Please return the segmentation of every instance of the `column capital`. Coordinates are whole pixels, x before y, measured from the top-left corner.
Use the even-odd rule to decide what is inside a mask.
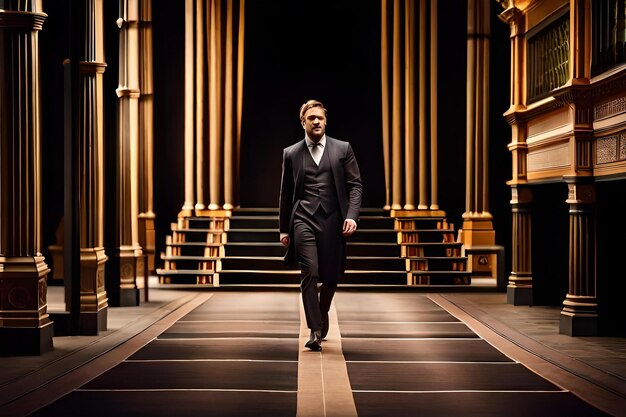
[[[140,97],[141,93],[139,89],[121,87],[115,90],[118,97],[119,98],[123,97],[138,98]]]
[[[83,74],[101,74],[105,72],[106,64],[102,62],[88,61],[81,61],[79,65],[80,73]]]
[[[0,29],[9,28],[7,29],[22,30],[42,30],[44,21],[47,17],[46,13],[19,11],[0,10]]]
[[[591,204],[595,203],[596,199],[596,188],[595,184],[590,182],[584,181],[579,182],[572,178],[566,178],[568,189],[568,196],[565,203],[576,205],[583,204]]]
[[[511,187],[511,197],[510,204],[530,204],[533,199],[532,191],[530,187],[525,184],[522,185],[518,184],[512,184]]]

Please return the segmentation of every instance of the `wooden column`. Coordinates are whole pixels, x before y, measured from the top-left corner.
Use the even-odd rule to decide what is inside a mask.
[[[511,200],[512,212],[512,270],[508,278],[507,293],[507,303],[515,305],[532,305],[532,282],[531,245],[531,223],[532,219],[530,211],[530,206],[532,202],[532,192],[530,188],[525,186],[511,186],[512,196]]]
[[[194,18],[195,0],[185,0],[185,53],[184,110],[185,119],[184,126],[184,176],[185,190],[184,201],[181,212],[190,216],[194,208],[194,188],[195,184],[194,169],[194,140],[195,136],[194,131],[195,126],[194,121],[194,99],[195,95],[194,68],[194,34],[195,22]]]
[[[471,255],[472,249],[493,248],[492,259],[486,265],[497,265],[496,253],[501,253],[495,243],[495,233],[492,222],[493,217],[489,211],[489,169],[488,165],[489,135],[489,49],[490,25],[489,0],[468,0],[467,86],[466,171],[466,209],[463,215],[463,222],[461,237],[466,252],[469,256],[473,271],[485,272],[480,257]],[[498,268],[492,267],[490,272],[493,277]]]
[[[382,141],[385,182],[385,203],[383,208],[387,211],[391,209],[391,150],[390,146],[391,142],[390,127],[391,123],[390,119],[389,104],[390,91],[389,90],[389,44],[387,32],[388,32],[388,0],[381,0],[381,92],[382,104],[381,108],[382,114]]]
[[[381,17],[381,55],[383,152],[385,175],[386,198],[384,208],[389,210],[392,217],[423,216],[445,216],[444,212],[439,210],[437,187],[438,152],[437,121],[437,52],[438,2],[428,0],[410,1],[382,1]]]
[[[392,210],[398,210],[402,209],[402,194],[403,158],[401,133],[402,113],[401,109],[402,101],[402,82],[401,41],[401,12],[399,0],[394,0],[393,13],[393,17],[392,74],[392,88],[391,139],[391,156],[392,178]]]
[[[119,306],[132,306],[140,304],[137,280],[145,277],[145,265],[143,253],[138,237],[138,176],[139,158],[138,154],[139,138],[139,65],[138,61],[139,35],[139,0],[120,0],[120,16],[117,22],[120,29],[119,62],[119,85],[116,91],[118,98],[118,141],[117,180],[117,210],[115,268],[109,272],[119,277]]]
[[[574,182],[568,184],[568,197],[566,201],[570,206],[569,213],[569,281],[568,292],[564,301],[560,319],[560,333],[572,336],[596,336],[598,332],[598,304],[596,296],[596,272],[595,268],[596,260],[596,223],[594,210],[595,204],[596,188],[594,183],[578,183]]]
[[[244,16],[245,0],[223,2],[216,0],[187,0],[185,4],[185,40],[185,202],[179,215],[188,216],[193,214],[203,216],[221,215],[222,210],[230,211],[239,204],[239,166],[243,78]]]
[[[510,85],[510,107],[504,114],[505,119],[511,127],[511,141],[507,146],[512,155],[512,179],[508,182],[511,187],[512,233],[512,270],[508,278],[507,293],[507,303],[517,305],[532,305],[533,299],[533,279],[531,257],[532,252],[531,235],[532,218],[530,209],[532,202],[532,191],[527,185],[527,162],[528,146],[526,141],[527,135],[527,123],[525,119],[519,116],[519,112],[525,110],[525,80],[523,71],[524,53],[524,21],[525,17],[521,10],[515,7],[514,2],[503,3],[506,8],[498,17],[510,27],[511,62]]]
[[[439,210],[438,195],[438,180],[439,176],[438,169],[438,71],[438,1],[432,0],[430,6],[430,55],[429,59],[430,65],[430,88],[429,92],[430,102],[430,181],[430,210]]]
[[[147,272],[155,272],[155,221],[153,189],[154,175],[153,102],[153,60],[152,37],[152,0],[140,0],[139,41],[139,68],[140,74],[139,123],[139,241],[147,260]]]
[[[80,334],[98,334],[98,330],[107,330],[107,314],[108,300],[105,288],[105,263],[108,258],[105,253],[104,244],[104,113],[103,74],[105,70],[103,40],[103,0],[86,0],[85,29],[85,44],[84,55],[80,63],[79,107],[81,111],[78,116],[79,130],[79,146],[78,171],[82,180],[80,186],[80,307],[79,330]]]
[[[41,168],[38,35],[47,16],[41,10],[41,1],[5,2],[0,12],[0,105],[3,114],[0,120],[0,355],[38,355],[53,349],[53,326],[47,311],[47,276],[50,271],[41,252]]]

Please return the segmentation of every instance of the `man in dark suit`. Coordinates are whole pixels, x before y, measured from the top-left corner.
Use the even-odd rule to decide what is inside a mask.
[[[358,165],[350,143],[325,136],[327,110],[320,101],[309,100],[300,108],[300,120],[305,132],[305,138],[283,150],[282,173],[279,207],[280,241],[288,248],[286,258],[296,259],[301,271],[301,293],[307,325],[311,331],[310,339],[304,346],[314,351],[320,351],[329,326],[328,314],[337,285],[338,279],[345,271],[346,257],[346,238],[356,232],[361,202],[362,184]]]

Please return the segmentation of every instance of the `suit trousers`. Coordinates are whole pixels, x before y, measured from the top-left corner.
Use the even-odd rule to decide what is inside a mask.
[[[308,328],[315,330],[322,330],[322,315],[328,313],[337,285],[338,279],[345,269],[345,239],[342,234],[342,221],[339,211],[336,210],[329,214],[325,213],[320,206],[313,216],[298,206],[294,215],[293,229],[297,255],[301,273],[301,288],[304,310]],[[319,288],[319,299],[318,296],[318,283],[321,284]]]

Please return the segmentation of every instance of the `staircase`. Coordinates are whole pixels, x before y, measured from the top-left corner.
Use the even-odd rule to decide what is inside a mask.
[[[223,256],[220,260],[218,270],[220,285],[237,284],[300,284],[300,271],[286,267],[282,259],[286,249],[279,243],[278,214],[277,209],[239,209],[233,211],[228,232],[228,240],[223,247]],[[362,214],[358,232],[348,239],[346,273],[340,284],[383,284],[406,285],[406,262],[400,255],[400,248],[396,243],[397,235],[393,228],[393,220],[384,214],[382,210],[365,210]]]
[[[218,286],[237,285],[298,285],[300,281],[300,271],[286,266],[282,260],[286,249],[279,243],[278,208],[239,208],[221,217],[182,217],[172,225],[172,235],[166,237],[166,251],[161,256],[165,267],[156,271],[162,284],[188,284]],[[454,242],[454,228],[441,217],[417,217],[391,218],[388,211],[380,209],[362,208],[358,231],[347,240],[347,269],[339,284],[343,286],[358,285],[386,285],[397,286],[470,285],[470,273],[466,270],[467,258],[460,255],[462,243]]]

